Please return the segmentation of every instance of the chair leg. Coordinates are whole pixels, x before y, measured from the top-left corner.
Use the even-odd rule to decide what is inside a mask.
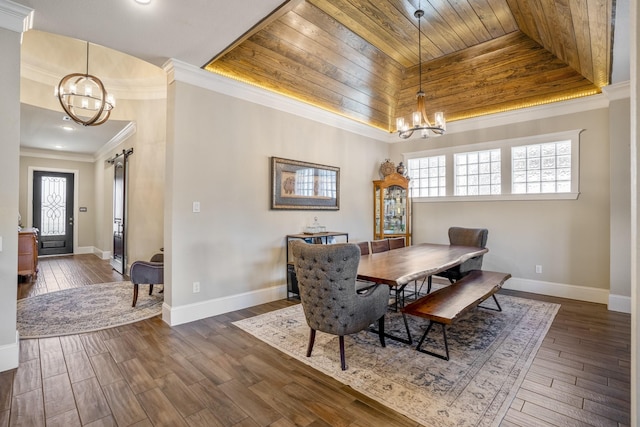
[[[310,333],[307,351],[306,357],[310,357],[311,355],[315,340],[316,330],[312,329],[310,329]]]
[[[153,286],[155,285],[151,284],[150,283],[149,294],[150,295],[152,295],[153,290]]]
[[[133,300],[132,307],[135,307],[136,305],[137,300],[138,296],[138,284],[134,284],[134,289]]]
[[[344,336],[339,336],[340,355],[341,363],[341,368],[343,371],[346,370],[346,360],[345,355],[344,340]]]
[[[378,320],[378,325],[379,337],[381,344],[382,347],[385,347],[385,343],[384,326],[384,315],[379,319]]]

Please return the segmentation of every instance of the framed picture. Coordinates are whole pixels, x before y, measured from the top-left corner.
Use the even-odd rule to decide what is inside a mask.
[[[280,158],[271,157],[271,177],[272,191],[271,209],[304,210],[339,210],[339,189],[340,185],[339,168],[317,164]]]

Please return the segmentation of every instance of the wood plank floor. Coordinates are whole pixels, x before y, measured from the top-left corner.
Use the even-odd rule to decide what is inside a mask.
[[[0,373],[0,426],[233,426],[237,427],[264,426],[282,427],[295,426],[417,426],[414,422],[272,348],[231,325],[233,321],[290,305],[295,302],[283,300],[170,328],[158,318],[94,333],[53,338],[21,341],[19,369]],[[501,426],[624,426],[630,424],[630,316],[609,311],[602,305],[504,290],[500,293],[560,303],[561,308],[527,376]],[[111,271],[108,263],[90,255],[41,259],[38,280],[18,285],[20,298],[71,287],[122,280],[121,276]]]

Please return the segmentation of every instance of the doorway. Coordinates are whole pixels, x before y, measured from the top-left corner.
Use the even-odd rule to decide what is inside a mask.
[[[39,229],[39,236],[38,255],[53,255],[74,254],[74,219],[73,215],[74,209],[74,174],[65,172],[34,171],[33,178],[33,226]]]

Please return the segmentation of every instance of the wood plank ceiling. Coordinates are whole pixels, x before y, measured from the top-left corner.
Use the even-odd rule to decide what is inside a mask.
[[[413,14],[420,6],[425,13],[421,21],[422,43],[422,87],[426,95],[428,114],[443,111],[448,122],[476,116],[595,94],[609,83],[611,65],[613,0],[291,0],[206,65],[206,70],[244,81],[306,102],[330,111],[390,132],[395,131],[395,116],[408,118],[416,106],[415,95],[419,88],[418,21]]]

